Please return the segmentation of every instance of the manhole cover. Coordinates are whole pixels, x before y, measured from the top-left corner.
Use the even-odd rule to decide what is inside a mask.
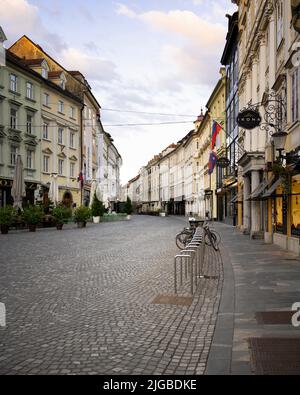
[[[258,324],[263,325],[291,325],[292,323],[292,317],[295,312],[289,311],[272,311],[268,312],[258,312],[254,315],[256,319]]]
[[[300,375],[300,338],[250,338],[249,340],[251,360],[252,367],[255,374],[260,375]]]
[[[153,304],[171,305],[184,306],[191,306],[193,299],[192,297],[185,297],[166,295],[160,295],[156,297],[152,303]]]

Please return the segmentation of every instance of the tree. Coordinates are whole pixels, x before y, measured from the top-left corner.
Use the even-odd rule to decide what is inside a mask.
[[[133,211],[133,208],[131,200],[128,195],[127,200],[128,201],[126,201],[124,210],[127,215],[131,215]]]
[[[105,212],[105,208],[103,204],[98,198],[96,192],[93,199],[92,207],[91,208],[92,212],[92,216],[95,217],[101,217],[103,216]]]

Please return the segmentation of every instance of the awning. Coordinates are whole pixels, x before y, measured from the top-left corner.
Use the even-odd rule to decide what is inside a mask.
[[[272,176],[270,179],[266,180],[263,181],[251,194],[248,200],[260,200],[263,196],[264,198],[263,193],[268,187],[274,183],[275,177],[276,176]]]
[[[230,202],[230,204],[241,203],[243,202],[243,194],[241,191],[239,194],[235,195],[233,199]]]
[[[282,178],[279,178],[268,190],[264,193],[263,198],[267,198],[271,197],[278,187],[282,185],[284,181]]]

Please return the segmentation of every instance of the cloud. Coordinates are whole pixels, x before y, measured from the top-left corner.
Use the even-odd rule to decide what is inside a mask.
[[[176,45],[169,44],[161,46],[161,59],[165,66],[165,69],[176,70],[175,78],[181,79],[192,84],[199,84],[206,85],[211,84],[218,79],[218,72],[220,65],[221,50],[224,45],[226,34],[226,30],[225,26],[215,21],[211,21],[190,11],[182,10],[172,10],[168,12],[156,11],[150,11],[138,14],[123,4],[118,4],[117,13],[130,18],[139,20],[154,29],[160,31],[177,38]],[[215,10],[219,13],[219,7],[214,3]]]
[[[74,70],[80,70],[89,80],[94,81],[106,81],[106,82],[118,79],[119,77],[117,73],[115,64],[111,61],[95,56],[84,53],[78,49],[74,48],[67,48],[62,51],[60,57],[61,61],[65,68]]]
[[[40,41],[44,44],[42,46],[47,50],[58,52],[66,48],[66,45],[60,36],[48,30],[44,25],[39,15],[39,10],[37,6],[31,4],[26,0],[0,0],[1,18],[1,23],[6,33],[9,43],[11,43],[20,38],[20,35],[25,34],[31,37],[35,41]]]

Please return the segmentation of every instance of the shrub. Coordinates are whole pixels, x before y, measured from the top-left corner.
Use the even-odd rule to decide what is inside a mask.
[[[125,204],[124,210],[127,215],[131,215],[133,212],[133,208],[131,200],[128,195],[127,200]]]
[[[105,212],[105,208],[103,204],[98,198],[96,192],[93,199],[92,207],[91,208],[92,216],[95,217],[101,217],[103,216]]]
[[[17,215],[17,213],[15,209],[11,206],[8,206],[0,208],[0,225],[9,226],[11,226],[15,219]]]
[[[91,212],[90,208],[83,206],[81,206],[76,209],[74,213],[74,218],[76,223],[83,223],[87,222],[90,218],[91,216]]]
[[[72,210],[62,205],[59,205],[54,208],[52,212],[52,216],[53,216],[57,224],[63,224],[67,223],[69,218],[71,218],[72,214]]]
[[[43,209],[39,206],[30,206],[27,208],[25,208],[23,213],[22,216],[24,220],[27,225],[36,225],[41,222],[41,221],[43,217]]]

